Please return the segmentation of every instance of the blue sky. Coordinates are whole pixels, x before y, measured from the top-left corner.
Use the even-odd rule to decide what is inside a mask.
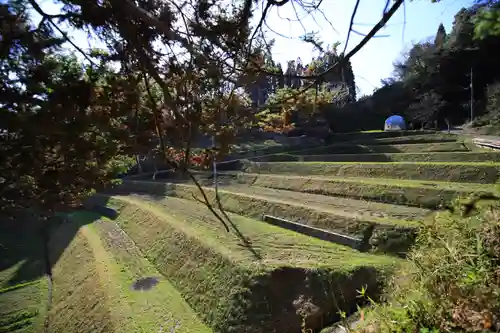
[[[391,19],[388,25],[376,35],[389,36],[374,38],[351,59],[355,76],[356,84],[360,90],[359,95],[371,93],[375,87],[379,87],[381,79],[389,77],[392,72],[392,63],[401,56],[402,52],[409,49],[413,43],[423,40],[435,35],[438,25],[442,22],[449,34],[455,15],[461,8],[470,6],[473,1],[457,0],[442,0],[438,3],[431,3],[431,0],[408,0]],[[342,43],[338,49],[343,50],[349,26],[350,17],[356,1],[352,0],[324,0],[321,7],[328,21],[318,12],[314,16],[317,22],[310,16],[301,21],[307,31],[319,31],[319,37],[326,44],[332,44],[337,41]],[[317,56],[317,52],[313,52],[312,47],[296,38],[292,39],[281,37],[271,32],[267,36],[276,39],[274,50],[274,59],[278,61],[286,68],[287,61],[300,57],[304,63],[309,62],[313,56]],[[303,34],[304,30],[300,23],[290,22],[285,18],[296,19],[296,15],[293,7],[287,4],[278,10],[272,10],[267,21],[270,28],[283,35],[290,37],[297,37]],[[354,29],[362,33],[368,33],[381,17],[386,0],[361,0],[354,22],[359,24],[354,25]],[[363,37],[352,33],[348,44],[347,52],[357,44]],[[299,11],[299,17],[303,17],[306,13]]]
[[[414,43],[434,36],[440,23],[444,24],[448,33],[451,29],[455,14],[463,7],[467,7],[474,1],[470,0],[442,0],[438,3],[431,3],[431,0],[407,0],[397,13],[392,17],[388,25],[377,34],[383,37],[374,38],[360,51],[351,59],[355,76],[356,84],[359,89],[358,96],[371,93],[375,88],[380,86],[380,80],[389,77],[392,71],[392,64],[406,50]],[[287,61],[296,59],[300,57],[303,63],[308,63],[313,56],[317,56],[311,45],[300,41],[298,37],[304,34],[304,28],[308,31],[318,31],[320,40],[327,44],[332,44],[337,41],[342,42],[338,49],[343,51],[352,11],[356,0],[323,0],[320,8],[324,14],[318,13],[308,15],[299,9],[297,11],[302,23],[296,22],[296,15],[291,1],[278,9],[273,7],[266,20],[268,27],[281,35],[268,31],[267,35],[269,39],[274,38],[275,44],[272,57],[286,68]],[[362,33],[368,33],[376,22],[380,19],[386,0],[361,0],[355,20],[354,29]],[[70,35],[75,43],[82,48],[87,48],[91,46],[103,46],[95,41],[89,41],[87,36],[81,32],[71,31]],[[51,0],[43,0],[40,5],[48,13],[57,13],[58,9]],[[363,38],[359,35],[351,34],[347,52],[352,48]],[[255,25],[260,17],[256,14]]]

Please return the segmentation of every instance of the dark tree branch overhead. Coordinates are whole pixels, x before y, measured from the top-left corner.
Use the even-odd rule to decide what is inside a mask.
[[[291,0],[247,0],[225,4],[216,1],[194,0],[150,0],[146,1],[124,0],[89,1],[81,0],[55,0],[56,4],[61,4],[61,13],[54,15],[45,13],[39,0],[26,0],[42,18],[40,30],[50,30],[66,41],[92,65],[85,67],[85,71],[78,82],[88,90],[86,94],[74,87],[78,94],[67,103],[82,103],[74,107],[76,114],[87,114],[103,123],[98,125],[87,119],[78,125],[84,128],[94,126],[89,136],[97,140],[98,135],[92,131],[110,130],[107,134],[109,149],[105,157],[124,150],[123,146],[137,155],[159,148],[164,162],[188,176],[202,194],[204,203],[228,231],[234,230],[246,245],[250,244],[240,232],[223,209],[217,188],[215,193],[217,209],[208,199],[202,186],[189,168],[194,138],[199,134],[212,136],[225,155],[229,153],[229,148],[238,132],[247,129],[248,123],[254,124],[255,109],[251,107],[244,95],[240,95],[237,83],[242,76],[253,80],[257,77],[303,79],[310,83],[291,95],[259,107],[263,109],[294,99],[312,88],[317,88],[314,100],[318,99],[318,86],[325,77],[347,62],[384,26],[404,1],[396,0],[370,32],[347,54],[342,54],[338,61],[315,75],[297,75],[264,69],[257,59],[262,62],[263,49],[271,49],[264,32],[270,10],[289,7],[294,10],[296,24],[301,24],[306,36],[313,36],[303,24],[299,9],[312,16],[317,12],[326,17],[320,8],[322,1]],[[106,56],[94,57],[80,47],[60,25],[64,22],[76,29],[93,32],[108,48]],[[51,157],[46,160],[47,167],[61,156],[52,153],[53,146],[45,147],[37,141],[43,151]],[[347,49],[357,11],[361,1],[357,0],[350,22],[344,53]],[[183,163],[178,163],[170,154],[167,146],[184,151]],[[49,134],[57,138],[68,131],[65,123]],[[37,174],[46,188],[30,197],[47,196],[48,180]],[[257,5],[262,5],[260,16],[254,18],[257,23],[253,30],[250,26]],[[68,124],[74,115],[58,114]],[[95,174],[88,172],[81,182],[92,187],[94,180],[85,183],[86,176]],[[120,62],[119,69],[109,68],[112,62]],[[140,132],[139,122],[143,122],[144,133]],[[157,138],[160,147],[151,147]],[[67,193],[67,189],[60,189],[61,195]],[[80,149],[90,156],[95,153]],[[93,84],[87,88],[85,79]],[[214,154],[210,157],[215,161],[218,157]],[[104,159],[97,162],[104,164],[108,161]],[[98,67],[95,59],[101,60]],[[73,135],[82,134],[75,130]],[[321,50],[321,43],[315,45]]]
[[[314,80],[319,79],[330,73],[341,64],[345,62],[355,55],[358,52],[375,36],[378,31],[382,29],[385,25],[397,11],[404,2],[404,0],[396,0],[389,10],[385,13],[379,21],[370,31],[348,54],[336,63],[327,69],[323,72],[316,75],[305,76],[297,75],[291,75],[292,78]],[[267,71],[261,69],[261,71],[267,75],[277,77],[282,75],[275,73]]]
[[[87,53],[85,52],[71,40],[67,34],[55,23],[53,21],[54,18],[68,18],[68,15],[50,15],[44,12],[35,0],[28,0],[37,13],[42,16],[42,20],[48,20],[54,29],[55,29],[63,36],[65,40],[69,43],[93,65],[96,65],[93,59],[89,57]]]
[[[360,50],[371,38],[375,37],[376,33],[385,26],[385,25],[404,2],[404,0],[396,0],[389,10],[386,11],[389,1],[387,1],[383,16],[379,21],[363,39],[350,52],[337,62],[321,73],[314,75],[287,75],[293,79],[298,79],[315,80],[311,84],[297,92],[297,94],[287,99],[279,102],[285,102],[295,98],[317,84],[319,80],[346,62]],[[176,33],[166,24],[156,17],[145,10],[139,7],[130,0],[124,0],[125,6],[132,16],[136,16],[145,22],[158,29],[169,39],[180,42],[182,46],[186,48],[191,55],[203,56],[195,50],[189,37],[185,38]],[[267,0],[265,6],[258,24],[253,33],[249,43],[249,49],[251,48],[251,44],[257,33],[265,22],[269,9],[273,6],[281,7],[290,2],[290,0],[274,1],[276,0]],[[354,18],[358,8],[360,1],[356,0],[356,2],[350,22],[350,26],[344,49],[345,53],[354,22]],[[44,13],[38,5],[35,0],[29,0],[38,12],[44,17],[50,18],[50,16]],[[271,77],[280,77],[284,75],[272,72],[260,68],[259,71]],[[70,40],[68,36],[61,31],[63,35],[78,51],[91,60],[83,51]],[[236,71],[243,72],[244,68],[233,67]],[[263,106],[262,110],[275,104]],[[249,57],[247,61],[254,62]],[[52,21],[57,30],[60,30]],[[319,4],[314,7],[319,9]],[[181,17],[185,20],[184,16]]]
[[[379,21],[370,31],[348,54],[344,56],[334,64],[324,71],[316,75],[305,76],[299,75],[288,75],[292,78],[312,80],[314,81],[302,88],[293,94],[277,102],[259,107],[260,110],[264,110],[271,107],[280,105],[280,104],[294,99],[303,94],[308,90],[313,88],[318,84],[319,80],[345,63],[364,47],[376,34],[380,30],[385,26],[385,25],[397,11],[404,2],[404,0],[396,0],[389,10],[385,13]],[[260,69],[261,72],[270,76],[279,77],[283,75],[276,73]]]
[[[347,48],[349,43],[350,35],[353,29],[354,20],[360,3],[360,0],[356,0],[356,1],[351,17],[349,25],[349,28],[347,36],[342,54],[345,54]],[[387,0],[386,7],[388,3],[388,1]],[[384,13],[385,15],[385,11],[384,9]]]

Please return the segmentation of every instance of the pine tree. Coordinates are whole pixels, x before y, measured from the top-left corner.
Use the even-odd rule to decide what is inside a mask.
[[[55,37],[46,25],[32,26],[26,8],[9,4],[0,4],[1,23],[0,76],[0,212],[9,216],[26,209],[30,209],[44,216],[49,216],[56,210],[65,209],[77,203],[78,199],[95,189],[99,189],[109,183],[130,165],[127,158],[115,158],[122,153],[126,131],[119,119],[126,116],[135,97],[127,94],[129,81],[114,74],[105,67],[91,68],[83,65],[73,56],[60,54],[61,39]]]

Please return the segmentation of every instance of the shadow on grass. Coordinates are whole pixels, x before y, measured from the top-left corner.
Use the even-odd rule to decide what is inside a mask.
[[[18,220],[4,221],[0,222],[0,284],[2,289],[6,288],[37,279],[44,275],[46,271],[43,253],[44,248],[43,239],[41,236],[40,227],[37,223],[19,218]]]
[[[62,254],[71,242],[81,227],[85,225],[90,224],[104,216],[109,217],[109,212],[89,211],[82,208],[65,213],[61,213],[51,220],[42,222],[31,218],[21,218],[0,223],[0,290],[36,280],[45,275],[50,275],[52,267],[56,264]]]

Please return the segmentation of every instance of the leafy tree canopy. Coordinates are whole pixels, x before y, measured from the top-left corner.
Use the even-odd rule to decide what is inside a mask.
[[[127,134],[122,122],[129,112],[129,106],[137,102],[135,96],[127,93],[132,82],[114,72],[104,64],[93,67],[82,65],[74,55],[64,55],[61,51],[62,40],[58,38],[44,25],[36,27],[31,24],[25,8],[8,4],[0,4],[2,42],[0,49],[0,206],[2,211],[9,212],[30,208],[48,213],[72,205],[80,197],[111,182],[117,174],[125,171],[131,163],[130,159],[117,157],[125,153]]]
[[[384,86],[359,104],[369,105],[381,115],[381,119],[394,113],[403,112],[406,118],[422,124],[438,122],[442,124],[461,123],[470,120],[471,98],[472,93],[474,115],[479,116],[485,112],[484,103],[488,86],[500,78],[500,67],[497,60],[500,55],[500,36],[496,31],[496,17],[498,13],[499,1],[491,1],[478,1],[470,7],[461,9],[456,15],[451,31],[447,33],[442,24],[437,28],[436,36],[415,44],[409,51],[403,54],[402,59],[394,63],[393,77],[383,81]]]

